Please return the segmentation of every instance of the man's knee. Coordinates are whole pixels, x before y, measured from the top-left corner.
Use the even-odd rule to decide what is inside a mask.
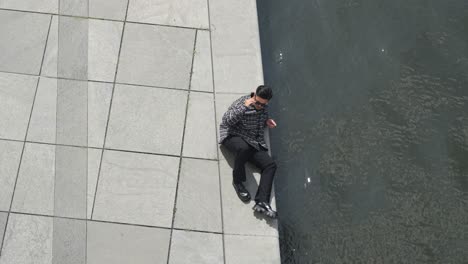
[[[232,151],[235,155],[242,154],[240,155],[246,154],[249,152],[251,152],[251,147],[248,145],[249,144],[239,137],[230,137],[223,142],[223,144],[228,150]]]
[[[244,146],[239,146],[235,151],[235,155],[237,160],[241,160],[246,162],[250,157],[253,153],[251,149],[248,145]]]

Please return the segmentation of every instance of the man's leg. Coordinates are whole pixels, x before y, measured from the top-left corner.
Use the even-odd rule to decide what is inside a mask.
[[[259,185],[255,199],[256,202],[264,202],[269,204],[271,195],[273,181],[277,167],[276,163],[273,160],[268,154],[267,151],[262,151],[262,150],[254,153],[251,157],[250,161],[256,165],[261,171],[261,176]]]
[[[237,136],[229,136],[222,144],[229,150],[234,153],[235,157],[235,161],[233,173],[233,183],[241,183],[246,181],[245,164],[251,157],[254,153],[255,149],[248,144],[241,138]]]

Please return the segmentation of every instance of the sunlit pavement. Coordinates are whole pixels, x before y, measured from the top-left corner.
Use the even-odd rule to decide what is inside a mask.
[[[244,205],[237,197],[231,185],[232,170],[229,164],[232,159],[217,146],[217,128],[222,115],[232,101],[256,88],[263,80],[256,8],[255,0],[89,0],[89,15],[88,24],[88,146],[88,157],[87,201],[82,202],[87,205],[87,263],[139,263],[280,263],[277,224],[252,213],[253,202]],[[58,0],[0,0],[0,161],[0,238],[5,234],[0,264],[52,263],[54,214],[54,172],[56,125]],[[254,196],[259,176],[258,171],[249,168],[249,189]]]

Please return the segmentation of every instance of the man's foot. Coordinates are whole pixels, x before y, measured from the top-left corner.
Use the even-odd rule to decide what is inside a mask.
[[[263,214],[271,218],[276,219],[277,217],[277,212],[274,211],[268,203],[264,202],[256,202],[255,206],[253,208],[255,211]]]
[[[239,198],[244,202],[249,202],[251,199],[251,197],[249,193],[245,187],[242,183],[234,183],[233,181],[233,185],[236,192]]]

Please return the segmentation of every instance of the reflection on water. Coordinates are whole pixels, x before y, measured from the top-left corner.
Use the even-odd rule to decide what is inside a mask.
[[[280,216],[281,250],[283,263],[468,263],[468,0],[435,1],[374,0],[292,1],[258,1],[259,14],[266,82],[274,87],[275,92],[272,116],[277,119],[280,128],[271,131],[272,151],[279,165],[276,183],[277,200]]]

